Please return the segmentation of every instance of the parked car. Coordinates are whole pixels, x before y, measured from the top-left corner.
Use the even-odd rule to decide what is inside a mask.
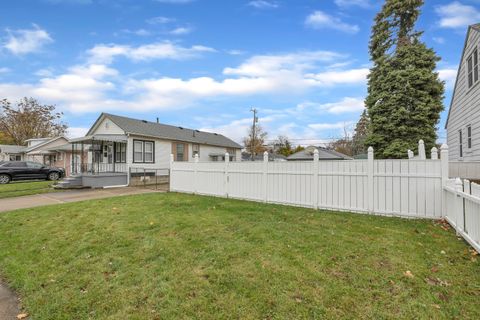
[[[9,161],[0,163],[0,184],[6,184],[11,181],[24,180],[28,180],[43,179],[55,181],[65,176],[65,172],[63,168],[59,168],[46,166],[40,163],[29,161]]]

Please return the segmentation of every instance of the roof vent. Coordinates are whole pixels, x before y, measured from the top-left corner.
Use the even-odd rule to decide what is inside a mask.
[[[177,127],[182,130],[185,128],[181,127]]]
[[[144,123],[149,123],[145,120],[140,120]]]
[[[196,132],[200,132],[200,130],[195,130]]]
[[[217,136],[219,135],[216,133],[212,133]]]

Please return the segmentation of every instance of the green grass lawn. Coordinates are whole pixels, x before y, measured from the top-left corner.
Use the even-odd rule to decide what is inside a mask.
[[[0,185],[0,199],[5,198],[22,196],[27,195],[31,195],[44,193],[56,191],[51,187],[54,183],[53,181],[28,181],[21,182],[12,182],[8,184]]]
[[[0,214],[0,273],[21,296],[24,308],[35,319],[226,319],[377,318],[414,318],[421,319],[444,318],[480,319],[480,263],[463,241],[457,239],[454,232],[438,222],[329,212],[224,199],[169,193],[121,197],[22,210]]]

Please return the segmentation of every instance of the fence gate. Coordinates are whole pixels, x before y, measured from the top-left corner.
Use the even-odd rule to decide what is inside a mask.
[[[170,170],[166,168],[130,168],[129,172],[130,178],[130,186],[147,188],[151,189],[167,191],[169,190],[170,176]]]

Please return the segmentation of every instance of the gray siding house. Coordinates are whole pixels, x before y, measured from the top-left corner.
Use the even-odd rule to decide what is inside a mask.
[[[469,26],[458,71],[446,125],[447,133],[447,143],[449,146],[449,175],[452,177],[459,177],[474,180],[480,180],[480,60],[480,23]]]
[[[447,143],[449,147],[449,153],[450,161],[462,161],[466,162],[475,161],[480,161],[480,68],[479,63],[480,55],[480,23],[469,26],[461,59],[458,70],[457,77],[446,124],[447,134]]]

